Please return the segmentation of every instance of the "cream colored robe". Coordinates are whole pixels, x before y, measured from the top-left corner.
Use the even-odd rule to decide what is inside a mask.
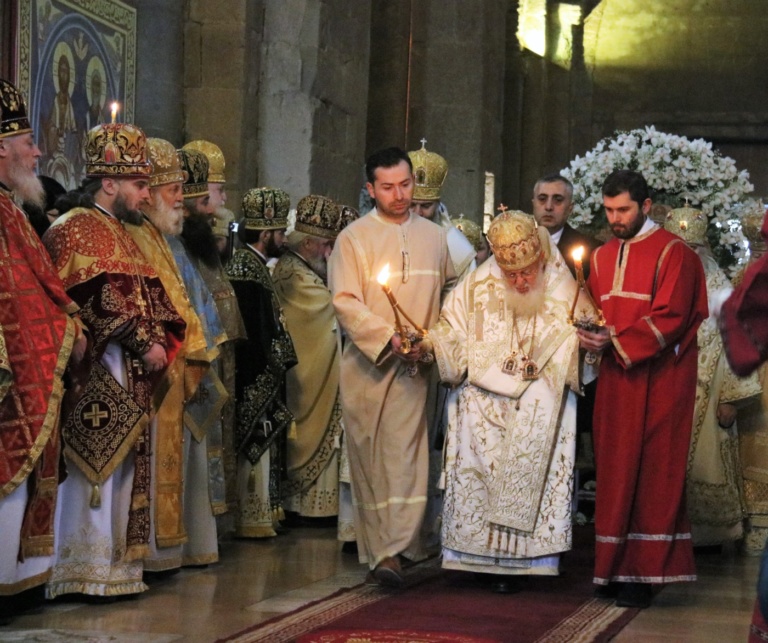
[[[281,305],[298,360],[298,364],[286,373],[287,405],[295,419],[296,431],[289,433],[287,444],[287,460],[288,478],[283,487],[284,508],[309,517],[337,516],[339,503],[339,455],[341,428],[340,406],[338,402],[340,354],[338,350],[335,315],[329,290],[322,280],[302,258],[289,251],[278,260],[272,275],[275,291]]]
[[[722,340],[715,317],[711,315],[699,328],[697,335],[699,349],[697,391],[687,471],[687,506],[691,522],[693,545],[717,545],[743,537],[743,523],[745,509],[742,492],[737,423],[726,429],[719,426],[716,414],[719,404],[744,402],[761,394],[761,389],[757,374],[741,379],[730,370],[724,353]],[[710,311],[714,308],[712,300],[732,291],[731,284],[711,256],[701,256],[705,271]]]
[[[494,257],[470,274],[445,301],[439,323],[430,331],[442,381],[461,386],[450,409],[445,458],[445,487],[442,534],[444,568],[503,574],[557,574],[559,553],[571,549],[571,504],[575,450],[576,392],[580,391],[578,338],[567,319],[577,286],[554,245],[544,276],[547,280],[545,303],[537,315],[533,357],[540,371],[537,380],[523,381],[519,370],[509,376],[500,367],[513,350],[520,351],[514,330],[512,310],[504,304],[505,281]],[[517,321],[523,348],[527,350],[533,333],[533,322],[523,317]]]
[[[431,366],[420,365],[414,378],[408,376],[406,363],[391,354],[389,343],[394,331],[394,313],[376,277],[387,263],[391,273],[389,285],[404,310],[419,325],[427,329],[437,321],[442,293],[455,282],[454,270],[448,253],[445,230],[412,214],[404,224],[388,223],[375,210],[350,225],[340,234],[329,262],[330,287],[338,320],[347,336],[341,363],[340,389],[354,497],[355,526],[360,559],[372,568],[384,558],[400,554],[416,560],[424,555],[419,535],[426,503],[428,455],[426,413],[425,404]]]

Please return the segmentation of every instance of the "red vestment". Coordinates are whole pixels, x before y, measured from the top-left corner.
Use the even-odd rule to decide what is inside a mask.
[[[719,322],[727,359],[734,373],[740,376],[749,375],[768,359],[768,282],[768,255],[763,255],[748,267],[741,282],[722,307]],[[768,239],[768,218],[763,223],[761,234],[764,240]]]
[[[165,370],[150,372],[145,369],[141,357],[156,342],[165,348],[168,364],[172,363],[184,340],[186,324],[173,306],[156,272],[119,220],[96,207],[92,209],[77,208],[60,217],[44,235],[44,241],[68,294],[81,305],[80,316],[93,337],[89,357],[93,366],[83,394],[62,428],[66,457],[77,466],[94,486],[92,506],[99,506],[98,485],[107,480],[130,453],[134,456],[133,499],[127,542],[129,549],[136,544],[138,552],[149,540],[149,416],[159,405],[168,387],[162,384]],[[109,342],[119,343],[123,351],[128,385],[125,390],[100,362]]]
[[[52,554],[53,545],[53,520],[59,474],[58,469],[60,449],[59,412],[63,391],[62,378],[78,329],[68,313],[77,313],[78,307],[68,296],[46,252],[24,214],[13,202],[7,192],[0,190],[0,326],[4,334],[12,380],[0,404],[0,499],[8,497],[20,484],[29,484],[29,497],[22,533],[22,557]]]
[[[678,237],[657,227],[626,241],[613,239],[593,253],[589,287],[596,302],[602,307],[613,345],[604,352],[600,368],[594,419],[594,440],[596,471],[596,557],[594,583],[606,584],[610,581],[658,583],[696,579],[689,522],[685,510],[685,479],[697,380],[697,329],[708,313],[705,277],[699,257]]]

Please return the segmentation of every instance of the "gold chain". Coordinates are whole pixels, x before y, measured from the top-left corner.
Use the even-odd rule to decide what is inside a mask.
[[[526,353],[523,348],[523,344],[519,332],[517,321],[516,311],[513,311],[513,325],[518,346],[521,353],[521,356],[524,362],[531,360],[533,352],[535,337],[537,319],[538,315],[534,312],[533,326],[530,343],[529,351]],[[527,331],[527,326],[526,327],[526,333]]]

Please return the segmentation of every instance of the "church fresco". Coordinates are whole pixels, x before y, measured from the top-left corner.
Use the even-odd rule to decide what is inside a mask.
[[[37,142],[43,155],[39,162],[39,174],[53,177],[68,189],[75,188],[84,179],[85,161],[82,150],[87,131],[99,123],[111,120],[111,104],[116,101],[119,106],[117,120],[131,123],[134,113],[136,50],[136,10],[117,0],[29,0],[18,2],[18,87],[29,100],[30,118]]]

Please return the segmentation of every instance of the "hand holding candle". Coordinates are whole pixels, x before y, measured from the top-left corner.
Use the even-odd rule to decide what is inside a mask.
[[[387,283],[389,276],[389,264],[386,264],[377,277],[377,279],[389,301],[394,313],[395,319],[395,329],[400,337],[401,341],[400,351],[404,354],[410,353],[411,343],[406,334],[402,325],[398,311],[399,305]]]

